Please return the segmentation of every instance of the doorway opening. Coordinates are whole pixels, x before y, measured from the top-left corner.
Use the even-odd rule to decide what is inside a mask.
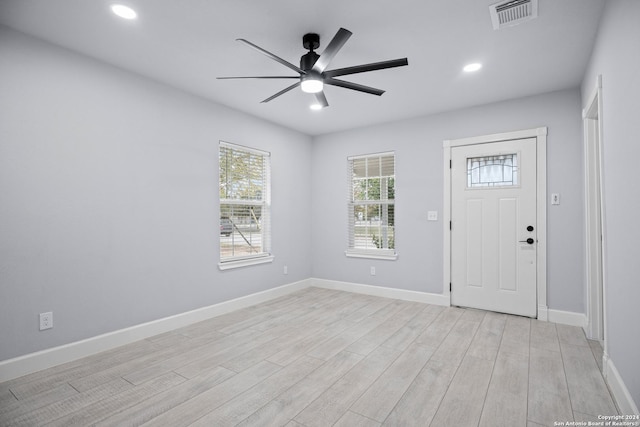
[[[588,318],[586,332],[588,338],[603,342],[605,338],[605,329],[604,302],[605,298],[603,253],[604,243],[603,220],[602,153],[602,117],[601,76],[598,76],[596,86],[583,111],[584,134],[585,170],[586,252],[587,308]]]
[[[473,294],[478,291],[471,282],[469,272],[474,272],[476,279],[491,269],[498,269],[494,279],[486,280],[488,290],[496,295],[507,295],[511,290],[508,285],[491,283],[513,277],[517,288],[519,278],[514,276],[526,263],[536,279],[524,284],[530,288],[526,293],[527,316],[548,320],[546,281],[546,148],[547,127],[526,130],[444,141],[444,217],[450,220],[444,223],[444,279],[443,294],[449,297],[450,304],[465,299],[463,292],[469,291]],[[532,159],[528,177],[529,185],[533,179],[533,203],[527,204],[527,209],[534,211],[531,218],[513,219],[513,227],[497,231],[499,237],[495,238],[491,233],[479,233],[477,228],[487,226],[468,222],[464,214],[459,213],[465,209],[477,223],[477,216],[466,208],[475,208],[478,213],[481,202],[465,196],[461,200],[458,193],[476,191],[480,198],[482,191],[470,190],[460,179],[466,180],[467,171],[453,170],[454,161],[459,163],[457,170],[469,160],[458,161],[459,153],[468,151],[462,147],[473,146],[483,151],[483,147],[499,147],[503,143],[517,143],[527,139],[534,146],[529,155]],[[477,258],[467,254],[472,246],[484,241],[484,236],[488,236],[488,240],[498,240],[498,254],[495,261],[486,266],[469,264],[468,260],[478,263]],[[493,204],[498,211],[507,214],[518,211],[518,201],[510,193],[500,197],[501,192],[509,193],[502,182],[495,188],[496,197],[490,196],[497,201],[490,201],[487,206]],[[505,260],[521,263],[520,267],[502,269]],[[454,235],[453,227],[464,230],[462,235]],[[486,306],[490,311],[509,311]],[[531,225],[522,221],[535,221]],[[488,216],[493,215],[487,209]],[[494,298],[485,298],[488,302]]]

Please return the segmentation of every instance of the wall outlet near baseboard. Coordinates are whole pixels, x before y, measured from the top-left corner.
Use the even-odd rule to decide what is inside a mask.
[[[283,274],[286,275],[288,274],[288,267],[286,264],[283,268]]]
[[[47,312],[43,313],[39,313],[39,330],[45,330],[53,328],[53,316],[52,312]]]
[[[371,266],[370,269],[370,273],[373,277],[374,276],[376,275],[376,271],[375,266]]]

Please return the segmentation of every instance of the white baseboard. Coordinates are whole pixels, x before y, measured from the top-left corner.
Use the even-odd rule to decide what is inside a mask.
[[[370,295],[403,300],[412,301],[430,304],[446,306],[450,305],[449,297],[445,295],[429,293],[407,290],[392,288],[368,285],[337,281],[315,278],[311,278],[311,285],[317,287],[332,289],[350,292]]]
[[[587,319],[585,313],[580,313],[557,310],[551,309],[547,309],[547,320],[550,322],[563,324],[567,325],[580,327],[584,329],[587,325]]]
[[[639,410],[630,393],[615,366],[613,362],[606,353],[603,356],[603,374],[612,393],[621,414],[625,415],[640,414]]]
[[[311,280],[307,279],[198,309],[119,330],[60,346],[6,360],[0,362],[0,382],[2,382],[65,363],[100,352],[104,351],[208,319],[236,310],[264,302],[311,286]]]

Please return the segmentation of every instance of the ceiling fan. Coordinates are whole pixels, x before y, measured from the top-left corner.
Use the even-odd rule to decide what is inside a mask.
[[[299,86],[304,92],[315,94],[317,103],[315,108],[323,108],[329,105],[323,91],[323,85],[331,85],[380,96],[385,92],[379,89],[334,78],[336,77],[408,65],[408,59],[404,58],[360,65],[337,69],[327,70],[329,64],[353,33],[341,27],[320,56],[315,51],[320,45],[318,34],[310,33],[303,36],[303,47],[310,51],[301,57],[299,67],[244,39],[236,39],[239,41],[298,73],[298,76],[258,76],[236,77],[218,77],[218,79],[297,79],[298,81],[266,99],[262,103],[268,102]]]

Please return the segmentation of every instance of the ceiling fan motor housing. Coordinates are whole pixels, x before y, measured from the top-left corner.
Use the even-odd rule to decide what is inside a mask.
[[[320,56],[314,52],[312,51],[311,51],[301,57],[300,62],[300,69],[305,70],[303,71],[307,72],[312,69],[313,66],[316,62]]]

